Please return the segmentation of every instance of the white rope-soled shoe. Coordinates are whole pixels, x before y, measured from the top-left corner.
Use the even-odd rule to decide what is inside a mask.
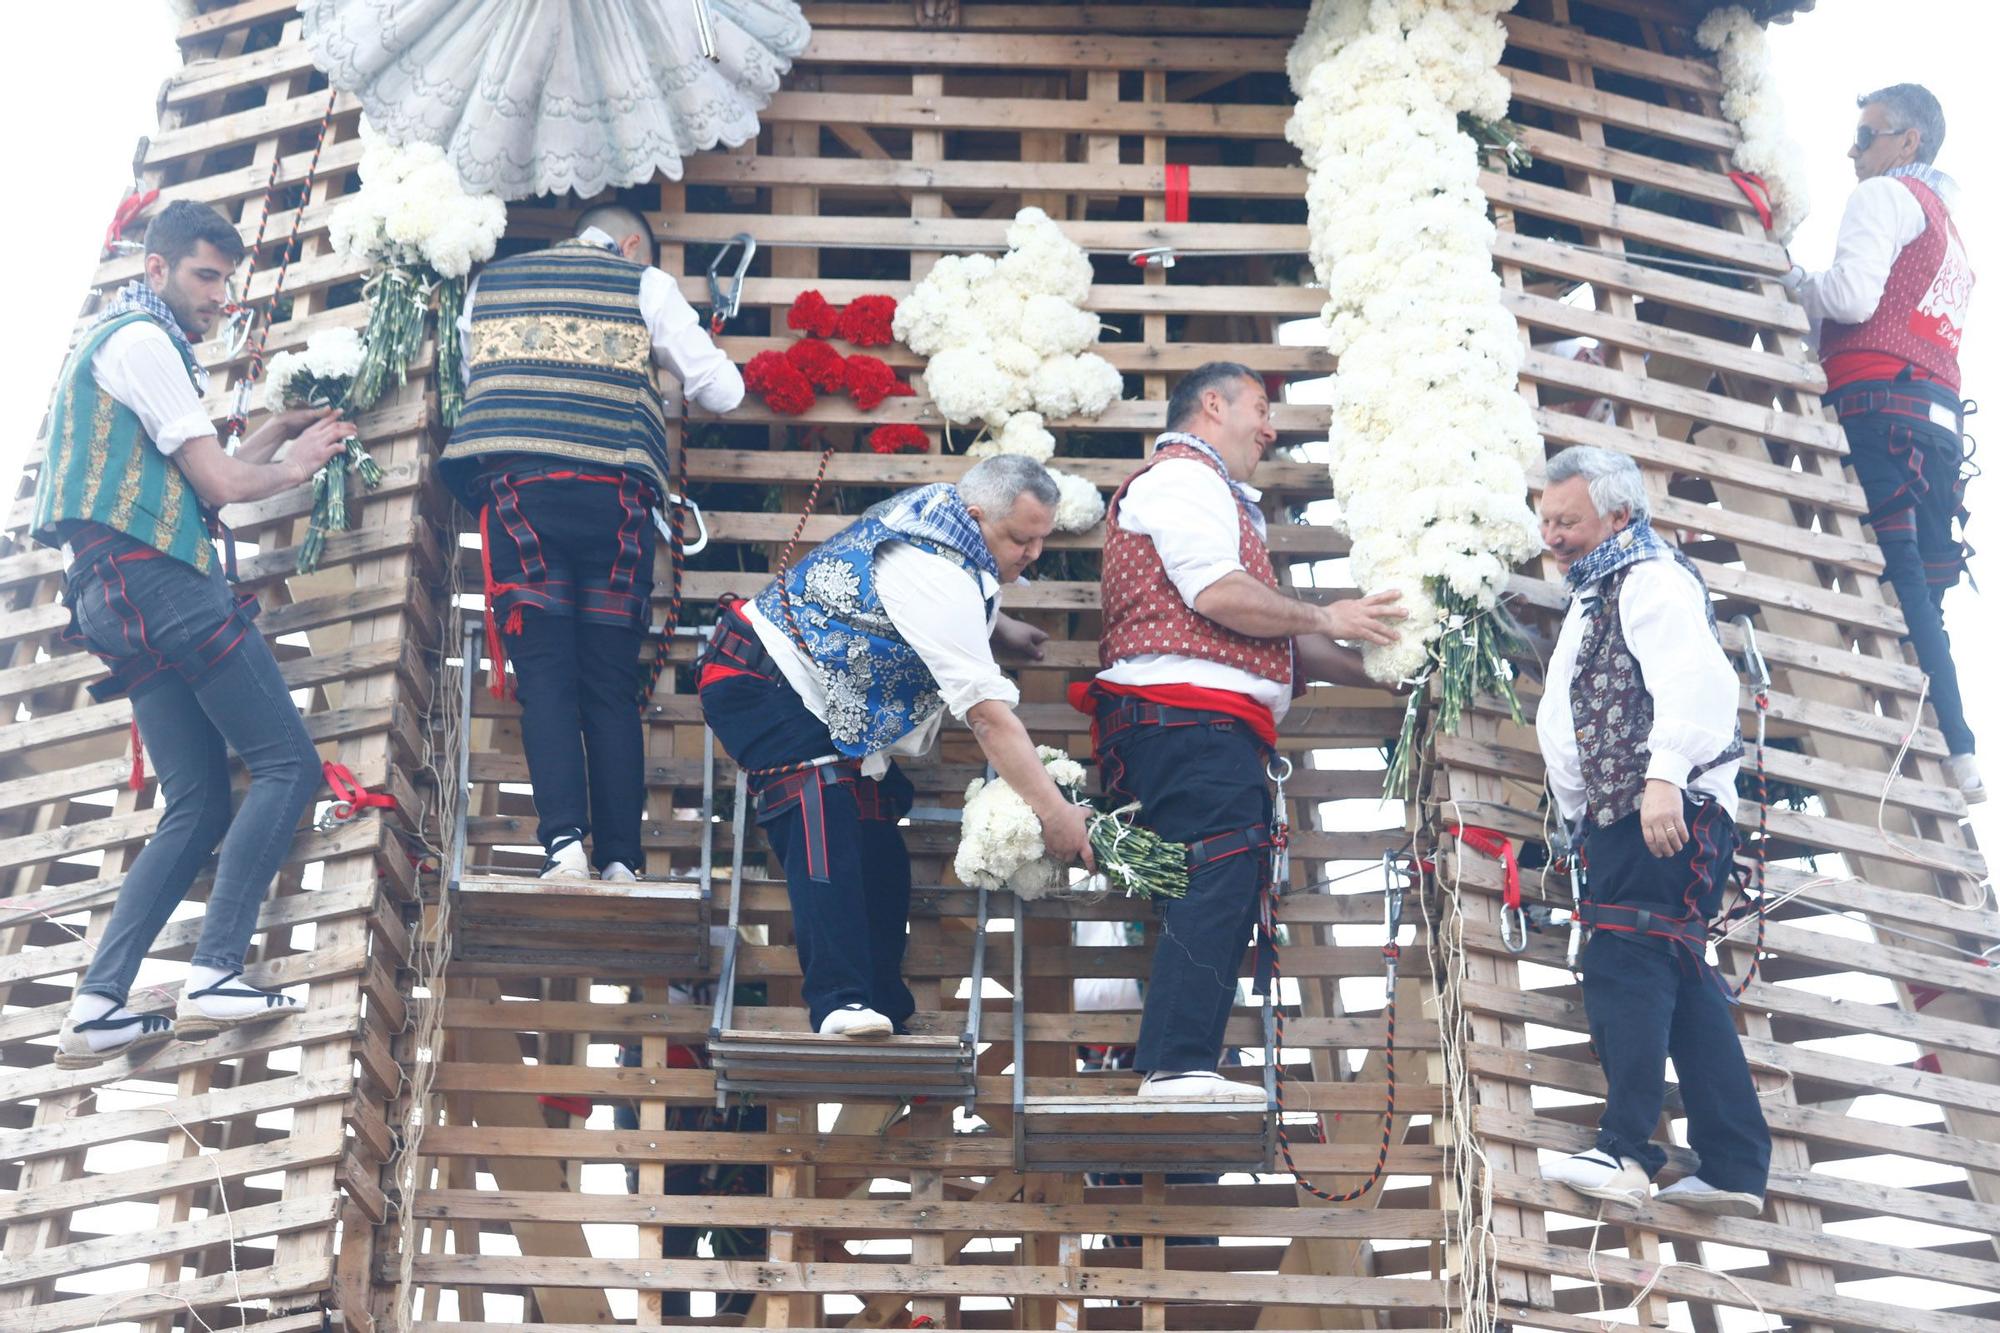
[[[302,1011],[303,1004],[279,992],[260,989],[244,983],[231,985],[243,975],[240,970],[231,973],[215,984],[185,993],[179,1002],[174,1025],[176,1035],[183,1041],[195,1042],[204,1041],[226,1030],[245,1025],[273,1020]]]

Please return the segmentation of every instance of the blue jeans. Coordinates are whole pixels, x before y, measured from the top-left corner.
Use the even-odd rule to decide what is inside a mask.
[[[154,835],[133,861],[79,991],[124,1003],[145,954],[220,843],[220,852],[193,964],[227,970],[241,968],[268,888],[282,864],[302,813],[309,809],[322,781],[318,756],[267,644],[255,633],[218,570],[210,577],[169,556],[148,557],[135,543],[113,542],[118,557],[81,562],[68,578],[66,597],[72,609],[72,633],[113,668],[113,680],[130,691],[137,726],[166,802]],[[251,774],[247,795],[232,819],[228,750],[242,758]]]

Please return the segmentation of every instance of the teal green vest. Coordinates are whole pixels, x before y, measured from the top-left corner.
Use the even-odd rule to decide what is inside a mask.
[[[77,523],[88,522],[110,527],[207,573],[217,560],[197,496],[180,469],[154,446],[135,412],[99,387],[93,372],[94,355],[113,332],[149,317],[135,312],[106,321],[88,332],[64,366],[49,416],[31,535],[43,545],[60,546]],[[188,362],[191,383],[195,367]]]
[[[471,508],[479,504],[474,480],[491,461],[503,455],[629,471],[643,477],[662,498],[668,491],[667,416],[652,373],[651,336],[638,302],[645,266],[586,242],[568,241],[547,249],[491,262],[481,271],[471,313],[471,334],[463,353],[469,375],[464,408],[441,460],[441,476]]]

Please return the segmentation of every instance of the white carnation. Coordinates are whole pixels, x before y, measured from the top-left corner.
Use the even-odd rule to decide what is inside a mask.
[[[303,355],[304,367],[322,379],[344,379],[352,377],[359,372],[363,357],[363,344],[359,331],[351,328],[333,328],[311,335]]]
[[[287,402],[292,379],[304,368],[302,359],[296,352],[280,351],[269,357],[265,364],[261,404],[265,410],[275,412],[283,411],[294,404]]]
[[[1772,215],[1771,233],[1781,242],[1788,241],[1809,212],[1809,197],[1801,150],[1787,133],[1776,75],[1770,64],[1767,35],[1747,9],[1734,5],[1712,10],[1695,31],[1697,44],[1715,53],[1723,85],[1722,110],[1742,136],[1731,157],[1738,170],[1761,176],[1769,193]]]
[[[1079,533],[1094,527],[1102,520],[1106,505],[1095,485],[1082,477],[1051,468],[1050,473],[1057,483],[1060,493],[1054,521],[1056,530],[1067,533]]]
[[[1047,857],[1040,822],[1025,800],[1002,779],[975,779],[967,788],[954,869],[959,881],[971,887],[1010,890],[1024,897],[1037,897],[1068,884],[1068,868]],[[1084,768],[1061,750],[1043,746],[1036,751],[1052,781],[1073,798],[1085,782]]]
[[[967,457],[977,460],[1001,454],[1019,454],[1044,463],[1054,454],[1056,442],[1053,435],[1045,429],[1041,415],[1030,410],[1011,414],[999,431],[986,433],[965,451]]]
[[[1046,418],[1081,417],[1094,418],[1121,396],[1123,385],[1121,374],[1105,359],[1093,353],[1056,357],[1043,362],[1033,375],[1032,393],[1035,409]]]

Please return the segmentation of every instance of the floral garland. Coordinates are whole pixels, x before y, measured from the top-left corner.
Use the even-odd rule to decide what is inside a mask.
[[[366,261],[376,268],[368,283],[370,318],[364,338],[366,354],[351,391],[351,406],[364,411],[378,400],[392,377],[401,385],[422,344],[428,315],[436,313],[436,367],[441,413],[447,427],[455,424],[464,403],[458,325],[472,265],[492,257],[506,225],[506,206],[496,197],[467,193],[441,147],[420,142],[398,147],[379,137],[363,123],[362,189],[342,200],[329,219],[329,241],[336,251]]]
[[[928,357],[924,383],[940,413],[950,422],[982,426],[965,455],[973,460],[1013,452],[1047,464],[1057,445],[1046,424],[1051,418],[1096,417],[1123,395],[1123,378],[1110,362],[1087,349],[1096,342],[1101,326],[1097,317],[1082,309],[1095,275],[1088,257],[1041,208],[1022,208],[1007,232],[1008,253],[998,259],[982,254],[945,256],[898,307],[892,331],[915,352]],[[1105,508],[1094,487],[1076,476],[1055,472],[1065,494],[1056,519],[1059,531],[1079,532],[1097,525]]]
[[[350,408],[353,383],[365,363],[366,351],[362,337],[352,329],[339,328],[315,333],[301,352],[280,351],[265,365],[264,406],[274,412],[310,407]],[[329,459],[313,478],[313,502],[307,536],[298,549],[295,568],[302,575],[317,569],[329,532],[345,530],[351,526],[346,501],[346,478],[350,465],[369,490],[381,482],[382,469],[356,439],[350,439],[345,450]]]
[[[1477,690],[1513,691],[1505,654],[1514,641],[1497,604],[1513,566],[1541,550],[1537,524],[1526,503],[1526,469],[1544,456],[1532,415],[1517,389],[1522,347],[1490,259],[1494,232],[1478,182],[1479,148],[1460,126],[1461,114],[1498,123],[1507,110],[1510,89],[1498,66],[1506,35],[1497,18],[1514,0],[1316,0],[1288,64],[1300,102],[1286,130],[1308,165],[1308,230],[1312,261],[1330,296],[1323,310],[1330,351],[1339,358],[1331,421],[1333,487],[1356,581],[1366,592],[1399,589],[1410,615],[1397,645],[1365,648],[1366,669],[1379,681],[1441,681],[1441,719],[1448,727]],[[1425,691],[1412,692],[1411,719]]]
[[[1008,890],[1023,898],[1034,899],[1073,891],[1068,866],[1047,856],[1040,821],[1024,799],[1003,780],[979,778],[968,786],[953,869],[962,883],[991,890]],[[1167,842],[1128,821],[1136,806],[1112,813],[1092,812],[1088,834],[1100,874],[1075,887],[1097,892],[1107,885],[1131,896],[1176,898],[1185,896],[1188,886],[1185,845]],[[1060,749],[1040,745],[1036,750],[1050,778],[1069,800],[1077,800],[1086,778],[1084,767]]]
[[[1781,243],[1789,241],[1809,211],[1809,196],[1801,149],[1788,135],[1777,80],[1771,68],[1766,31],[1743,6],[1733,5],[1712,10],[1695,31],[1697,44],[1716,55],[1723,86],[1721,110],[1742,136],[1731,157],[1736,168],[1759,179],[1767,193],[1771,217],[1768,228]]]

